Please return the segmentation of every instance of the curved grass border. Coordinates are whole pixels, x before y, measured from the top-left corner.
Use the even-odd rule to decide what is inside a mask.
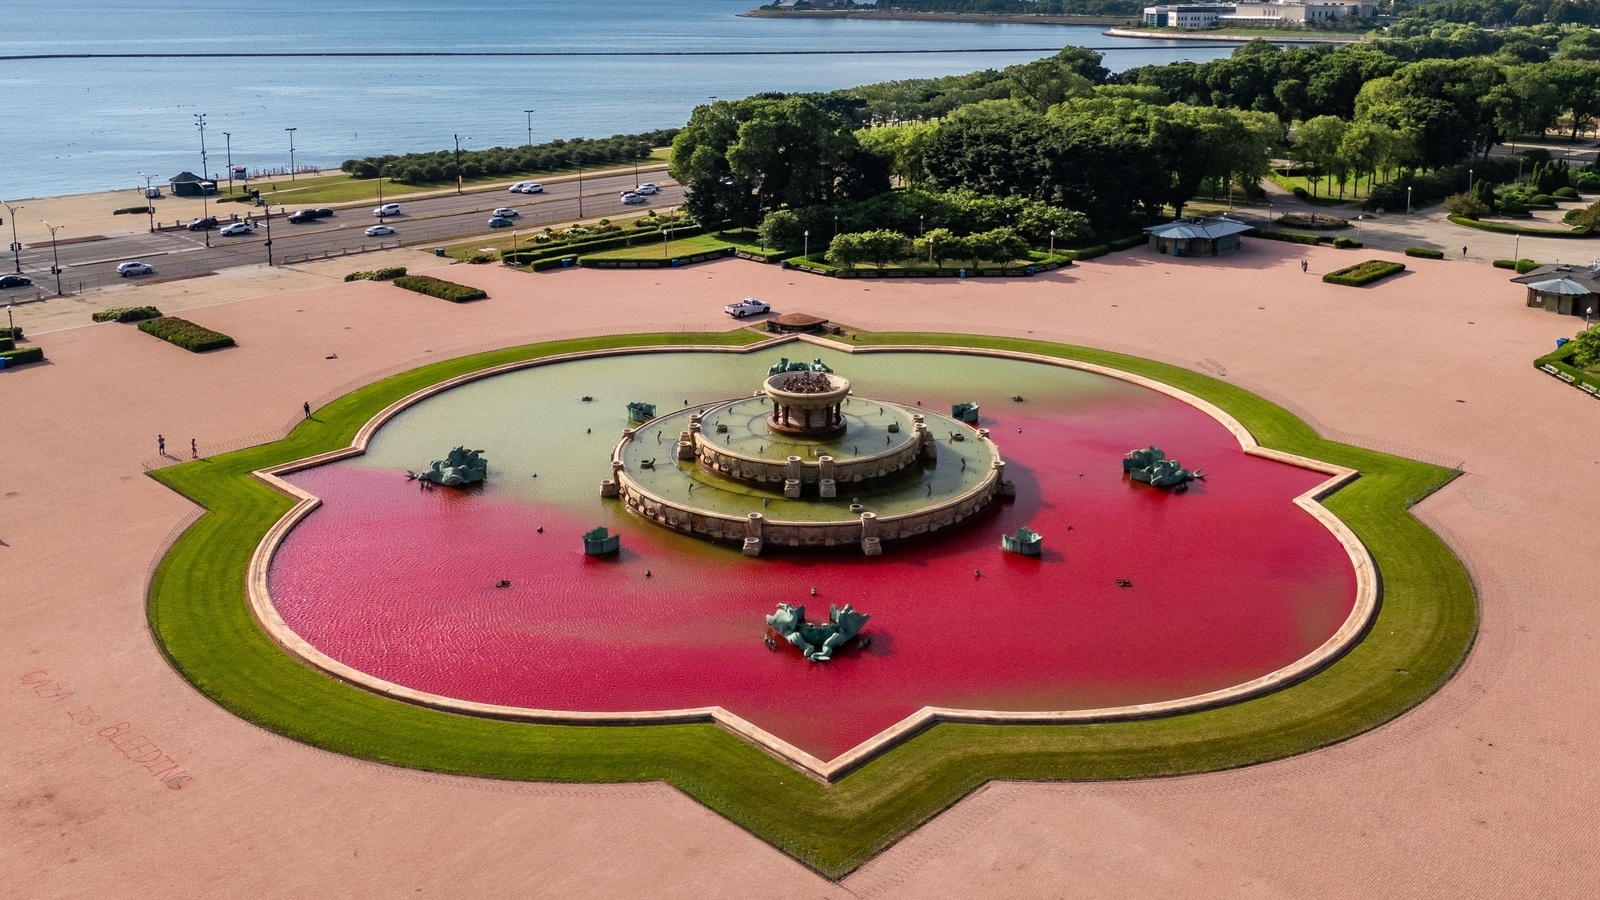
[[[831,785],[822,784],[711,724],[591,727],[528,724],[456,715],[383,698],[318,673],[287,656],[260,631],[245,596],[245,572],[258,541],[293,501],[250,476],[253,471],[347,446],[358,429],[385,406],[429,384],[484,367],[556,353],[629,346],[750,343],[760,338],[747,330],[713,335],[633,335],[538,344],[429,364],[354,391],[325,406],[282,441],[152,472],[151,476],[208,510],[169,550],[149,584],[148,616],[158,644],[178,671],[207,696],[234,714],[284,736],[339,753],[424,770],[508,779],[583,782],[665,781],[830,879],[839,877],[989,780],[1093,780],[1186,774],[1248,765],[1327,746],[1383,724],[1421,702],[1456,672],[1472,642],[1477,622],[1476,596],[1466,571],[1440,538],[1404,510],[1455,477],[1450,470],[1322,439],[1289,412],[1228,383],[1178,367],[1093,348],[960,334],[860,334],[860,342],[1005,349],[1097,363],[1163,381],[1220,406],[1246,426],[1261,445],[1357,469],[1362,477],[1322,501],[1366,543],[1383,579],[1383,602],[1368,637],[1324,670],[1282,691],[1222,708],[1153,720],[1064,726],[938,724]]]

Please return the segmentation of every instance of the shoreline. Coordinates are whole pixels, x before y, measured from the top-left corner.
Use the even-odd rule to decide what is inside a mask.
[[[1285,36],[1280,32],[1250,33],[1217,32],[1197,33],[1176,33],[1154,32],[1116,26],[1101,33],[1106,36],[1158,40],[1174,40],[1207,43],[1236,43],[1240,44],[1259,39],[1275,44],[1291,43],[1296,44],[1348,44],[1361,43],[1365,40],[1362,36],[1332,38],[1323,36],[1311,37]]]
[[[1128,24],[1131,20],[1125,16],[1111,16],[986,13],[957,13],[902,11],[879,11],[858,9],[789,10],[755,9],[736,15],[748,18],[833,18],[893,21],[929,21],[989,24],[1040,24],[1044,25],[1115,26]]]

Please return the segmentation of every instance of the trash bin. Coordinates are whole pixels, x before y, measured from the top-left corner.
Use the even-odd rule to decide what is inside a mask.
[[[1558,337],[1556,340],[1556,348],[1561,349],[1564,345],[1570,341],[1570,339],[1566,337]]]
[[[440,247],[434,248],[434,253],[436,257],[441,257],[445,256],[444,248]]]

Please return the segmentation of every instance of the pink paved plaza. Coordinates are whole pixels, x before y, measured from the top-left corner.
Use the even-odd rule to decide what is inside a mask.
[[[459,307],[371,282],[270,295],[184,313],[239,340],[238,349],[195,356],[118,325],[32,335],[51,362],[0,375],[8,466],[0,494],[0,657],[9,663],[0,716],[10,746],[0,783],[0,896],[386,896],[917,897],[923,896],[1454,897],[1581,897],[1600,889],[1595,815],[1600,779],[1592,762],[1600,702],[1592,688],[1600,570],[1584,516],[1600,499],[1600,402],[1534,370],[1529,362],[1580,323],[1522,307],[1521,291],[1485,265],[1407,259],[1411,272],[1363,290],[1324,285],[1313,276],[1354,260],[1347,251],[1309,249],[1311,276],[1299,273],[1300,248],[1255,241],[1222,262],[1158,258],[1138,249],[1032,279],[907,282],[833,281],[736,260],[661,272],[523,274],[492,267],[453,267],[449,278],[486,287],[493,299]],[[282,429],[301,406],[381,371],[484,347],[577,333],[730,328],[720,305],[747,295],[873,330],[918,329],[1017,334],[1110,347],[1208,371],[1286,404],[1329,437],[1462,467],[1466,474],[1416,508],[1468,563],[1482,597],[1481,634],[1461,673],[1423,706],[1380,729],[1317,753],[1233,772],[1139,783],[995,784],[979,790],[836,885],[663,785],[580,786],[515,784],[421,774],[344,758],[272,736],[218,709],[172,672],[147,633],[142,595],[151,564],[192,507],[142,474],[160,432],[172,450],[223,448]],[[155,747],[190,779],[176,791],[131,758]],[[125,724],[139,742],[101,738],[102,723]]]

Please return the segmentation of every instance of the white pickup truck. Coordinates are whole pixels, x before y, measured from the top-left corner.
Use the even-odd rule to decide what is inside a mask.
[[[742,318],[750,315],[770,312],[770,305],[751,297],[748,297],[738,303],[730,304],[724,307],[726,313],[736,318]]]

